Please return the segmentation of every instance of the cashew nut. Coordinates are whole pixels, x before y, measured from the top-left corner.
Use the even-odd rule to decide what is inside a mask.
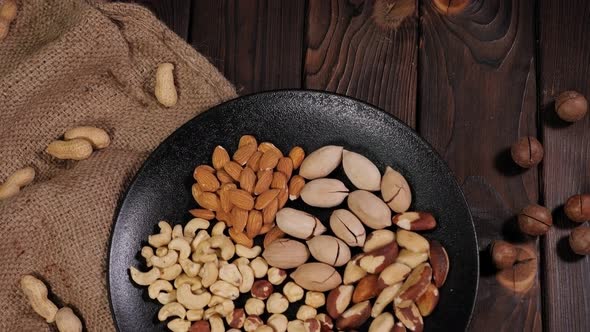
[[[194,256],[195,256],[193,253],[193,261],[204,263],[206,263],[211,262],[217,264],[218,260],[218,258],[216,254],[201,254],[200,257],[199,255],[195,261]]]
[[[264,258],[260,257],[257,257],[251,261],[250,266],[254,272],[254,276],[257,278],[263,278],[266,274],[268,270],[268,265]]]
[[[31,167],[26,167],[16,171],[6,179],[6,180],[0,187],[0,200],[6,199],[14,196],[20,192],[21,188],[29,184],[34,180],[35,174],[35,170]]]
[[[183,230],[181,225],[178,224],[174,226],[172,232],[172,239],[178,238],[182,238],[183,236]]]
[[[176,290],[173,290],[167,293],[165,292],[160,293],[157,298],[158,301],[162,304],[167,304],[171,302],[176,301]]]
[[[186,318],[190,321],[198,321],[203,319],[204,310],[202,309],[192,309],[187,311]]]
[[[93,150],[91,143],[85,139],[81,138],[76,138],[68,141],[58,140],[51,142],[46,148],[45,152],[54,157],[58,159],[67,160],[83,160],[88,158],[92,154]]]
[[[249,248],[240,244],[236,244],[235,247],[235,251],[238,256],[250,259],[254,259],[260,255],[262,250],[260,246],[255,246],[251,248]]]
[[[156,256],[152,257],[151,262],[154,267],[165,268],[169,267],[177,263],[178,261],[178,254],[176,251],[172,250],[168,250],[168,253],[164,256],[160,257],[156,255]]]
[[[46,286],[43,282],[31,275],[24,275],[20,281],[20,286],[23,292],[28,299],[31,306],[35,312],[45,319],[48,323],[52,323],[55,319],[56,314],[58,310],[56,305],[47,298],[48,290]]]
[[[214,254],[215,250],[211,247],[211,243],[210,239],[203,239],[196,247],[192,255],[192,260],[196,262],[202,261],[201,255],[202,256],[209,254]]]
[[[239,286],[242,282],[242,277],[239,271],[237,266],[234,264],[226,264],[219,269],[219,279],[223,280],[235,286]]]
[[[204,230],[208,229],[210,225],[209,221],[206,220],[202,218],[192,218],[184,227],[184,236],[194,238],[196,235],[196,231],[200,229]]]
[[[165,280],[158,280],[153,283],[149,285],[148,290],[149,297],[152,299],[156,299],[161,292],[164,291],[169,292],[173,290],[173,286],[172,285],[169,281]]]
[[[210,308],[208,308],[208,309],[204,311],[203,318],[203,320],[209,320],[212,316],[217,315],[217,312],[216,312],[214,307]]]
[[[216,295],[212,295],[212,296],[208,304],[208,307],[213,307],[223,302],[226,298]]]
[[[158,65],[156,72],[155,89],[154,93],[159,103],[166,107],[172,107],[176,105],[178,98],[177,92],[174,83],[174,76],[173,72],[174,68],[174,65],[170,63],[162,63]]]
[[[171,317],[175,316],[184,319],[186,314],[186,310],[184,306],[178,302],[171,302],[166,304],[159,310],[158,314],[158,318],[160,321],[164,321]],[[178,295],[178,290],[177,292],[177,297]]]
[[[188,276],[193,277],[197,276],[201,268],[201,264],[197,263],[195,263],[189,259],[179,259],[179,262],[182,268],[182,269]]]
[[[235,308],[234,302],[233,301],[229,299],[225,299],[222,303],[218,304],[214,307],[216,312],[223,317],[225,317],[231,313],[232,313]]]
[[[218,271],[217,264],[214,262],[208,262],[204,264],[199,273],[199,275],[201,278],[201,282],[203,286],[204,287],[208,288],[210,286],[217,280],[218,276]]]
[[[69,141],[73,139],[80,138],[85,139],[90,142],[94,149],[102,149],[108,147],[110,144],[110,138],[108,134],[105,130],[99,128],[88,126],[82,126],[69,129],[64,134],[64,139]]]
[[[174,287],[178,289],[181,285],[185,284],[189,284],[191,288],[192,291],[196,291],[203,288],[201,281],[199,277],[190,277],[187,275],[183,273],[178,277],[174,280]]]
[[[71,308],[63,307],[56,312],[55,321],[59,332],[82,332],[82,323],[80,319],[75,315]]]
[[[164,221],[159,221],[158,225],[160,229],[160,233],[158,234],[150,235],[148,238],[148,243],[152,246],[156,248],[167,245],[171,241],[172,237],[172,228],[168,222]]]
[[[190,321],[179,318],[176,318],[168,323],[167,326],[172,332],[185,332],[189,331],[190,328],[192,323]]]
[[[181,304],[188,309],[203,309],[209,302],[211,298],[211,294],[208,292],[204,292],[200,294],[196,294],[192,293],[191,288],[188,284],[182,284],[177,290],[176,297],[177,295],[177,301]]]
[[[234,286],[231,284],[227,282],[222,280],[219,280],[215,282],[209,287],[209,289],[213,294],[221,296],[229,299],[234,300],[238,298],[240,293],[238,287]]]
[[[154,256],[154,251],[152,247],[150,246],[143,246],[141,250],[141,255],[146,261],[147,268],[152,266],[150,259]]]
[[[178,277],[182,272],[182,268],[180,264],[175,264],[171,266],[163,269],[160,269],[161,273],[160,277],[158,278],[166,280],[171,281]]]
[[[239,291],[242,293],[246,293],[250,291],[253,285],[254,281],[254,273],[252,269],[249,265],[244,264],[240,264],[238,265],[237,265],[240,273],[242,277],[242,281],[240,285],[239,286]]]
[[[233,243],[228,236],[220,235],[215,235],[210,239],[211,247],[214,248],[219,248],[221,251],[220,255],[223,260],[230,260],[235,255],[236,249]]]
[[[161,274],[160,270],[156,267],[153,267],[150,271],[146,272],[140,272],[137,268],[133,267],[130,267],[130,272],[132,280],[138,285],[147,286],[154,282],[159,278]]]
[[[233,264],[238,265],[236,266],[243,265],[248,265],[250,264],[250,260],[244,257],[239,257],[233,261]]]
[[[179,260],[188,259],[191,253],[191,249],[190,244],[188,241],[186,241],[184,237],[180,237],[182,238],[176,238],[172,239],[168,245],[168,249],[175,250],[179,252]]]
[[[209,322],[211,327],[210,331],[213,332],[225,332],[225,327],[222,319],[217,315],[214,315],[209,318]]]
[[[226,226],[225,222],[219,221],[221,222],[217,222],[212,229],[211,233],[213,236],[222,235],[224,233]]]
[[[205,230],[200,230],[194,238],[191,243],[191,247],[193,251],[197,251],[198,247],[202,241],[209,239],[210,237],[209,233]]]
[[[163,257],[167,255],[169,250],[165,247],[161,247],[156,249],[155,253],[157,257]]]

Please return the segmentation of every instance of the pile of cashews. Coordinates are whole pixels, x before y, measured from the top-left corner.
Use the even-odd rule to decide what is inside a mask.
[[[268,264],[260,255],[262,250],[260,246],[249,248],[232,242],[230,238],[224,234],[226,227],[225,222],[217,222],[208,233],[210,222],[201,218],[194,218],[185,225],[172,225],[165,221],[160,221],[158,225],[160,233],[148,236],[149,246],[144,246],[141,250],[141,254],[150,270],[143,272],[134,267],[130,267],[131,278],[138,285],[147,286],[149,297],[163,304],[158,314],[158,318],[161,322],[173,318],[166,326],[173,332],[188,331],[194,321],[209,320],[212,332],[225,331],[223,320],[234,311],[234,302],[241,294],[250,291],[256,277],[264,276],[268,270]]]
[[[45,319],[47,323],[55,323],[59,332],[82,332],[82,322],[74,313],[72,309],[68,307],[62,307],[60,310],[48,297],[48,290],[46,286],[42,281],[31,275],[26,275],[21,278],[20,283],[21,289],[27,298],[31,306],[36,313]]]

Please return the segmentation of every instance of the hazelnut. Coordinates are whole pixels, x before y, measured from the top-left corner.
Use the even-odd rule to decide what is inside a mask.
[[[263,301],[259,299],[253,298],[249,298],[246,302],[245,306],[245,310],[248,315],[261,315],[264,313],[265,305]]]
[[[274,332],[285,332],[287,329],[288,320],[286,316],[282,314],[273,314],[268,318],[267,323],[270,326],[276,331]]]
[[[532,167],[536,165],[543,159],[544,153],[543,147],[539,141],[535,137],[529,136],[527,137],[523,137],[513,144],[511,148],[511,156],[515,163],[524,168],[528,168]]]
[[[565,91],[558,96],[555,101],[555,108],[556,112],[561,119],[568,122],[576,122],[584,117],[588,110],[588,102],[586,98],[581,94],[575,91]]]
[[[282,284],[287,277],[287,273],[282,269],[275,267],[271,267],[267,272],[268,279],[270,283],[274,285],[278,285]]]
[[[273,293],[268,299],[266,304],[266,308],[269,313],[274,314],[279,314],[283,313],[288,309],[289,305],[289,301],[280,293]]]
[[[571,233],[569,238],[569,242],[571,247],[574,252],[580,255],[590,255],[590,228],[582,226],[574,229]]]
[[[201,320],[193,322],[189,330],[189,332],[210,332],[210,325],[208,321],[204,320]]]
[[[552,218],[550,210],[545,207],[535,204],[531,204],[526,207],[522,210],[518,216],[518,223],[521,231],[526,234],[533,236],[537,236],[544,235],[549,229],[553,224]]]
[[[246,316],[244,309],[234,309],[230,315],[226,316],[226,320],[229,326],[233,328],[241,329],[245,322]]]
[[[311,291],[307,291],[305,299],[305,304],[310,306],[314,308],[318,308],[324,305],[325,303],[325,297],[324,293]]]
[[[495,266],[499,269],[504,269],[513,266],[516,261],[517,256],[518,252],[517,248],[511,244],[501,240],[497,240],[492,243],[490,248],[493,262]]]
[[[246,318],[246,319],[243,327],[244,331],[249,332],[255,331],[259,326],[264,325],[264,324],[262,320],[259,316],[255,315],[251,315]]]
[[[590,220],[590,194],[573,195],[568,199],[564,206],[564,210],[568,218],[575,222],[581,223]]]
[[[283,292],[288,301],[292,303],[298,301],[302,299],[304,295],[304,290],[298,285],[293,282],[289,282],[283,287]]]
[[[253,297],[259,299],[264,300],[268,298],[273,292],[273,286],[269,281],[265,280],[259,280],[255,281],[251,289],[251,293]]]
[[[254,273],[255,278],[263,278],[266,274],[268,269],[268,265],[264,258],[260,257],[256,257],[255,259],[250,262],[250,266],[252,269]]]
[[[301,306],[300,306],[297,312],[296,317],[299,321],[300,320],[304,321],[308,319],[315,318],[317,314],[317,310],[314,308],[308,305],[303,305]]]

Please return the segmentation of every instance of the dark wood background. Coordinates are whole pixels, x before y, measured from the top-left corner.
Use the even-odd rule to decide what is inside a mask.
[[[333,91],[367,101],[398,117],[420,132],[440,153],[454,171],[467,197],[475,220],[482,260],[480,285],[471,331],[590,331],[590,261],[573,254],[567,245],[567,236],[574,225],[563,216],[562,204],[570,195],[590,191],[590,116],[571,126],[559,121],[553,113],[554,99],[562,90],[575,89],[590,97],[590,0],[387,0],[377,1],[295,0],[139,0],[171,28],[213,62],[237,88],[240,94],[280,88],[305,88]],[[537,283],[528,294],[515,294],[503,288],[496,281],[485,250],[492,239],[530,242],[538,250],[540,266]],[[523,238],[514,232],[515,214],[530,202],[539,202],[554,210],[555,225],[548,235],[538,240]],[[540,167],[522,172],[511,163],[509,149],[512,142],[524,135],[536,135],[545,146],[546,158]]]

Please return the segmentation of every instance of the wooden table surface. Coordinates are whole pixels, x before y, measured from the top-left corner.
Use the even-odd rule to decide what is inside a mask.
[[[590,0],[385,0],[375,1],[283,0],[137,0],[149,8],[172,29],[212,61],[237,88],[240,94],[283,88],[302,88],[332,91],[355,97],[375,105],[398,117],[414,128],[436,148],[453,170],[469,202],[478,234],[481,262],[481,278],[478,296],[470,331],[590,331],[590,260],[571,253],[566,239],[574,225],[563,216],[562,205],[570,195],[590,191],[590,116],[570,126],[559,121],[554,114],[554,98],[563,90],[574,89],[590,97]],[[527,294],[514,294],[497,283],[486,250],[491,240],[502,238],[516,242],[529,241],[538,251],[540,267],[535,285]],[[538,239],[524,238],[515,231],[515,214],[532,201],[542,203],[554,211],[555,226],[547,235]],[[517,138],[526,135],[536,136],[545,146],[545,159],[537,169],[519,170],[510,160],[509,147]]]

